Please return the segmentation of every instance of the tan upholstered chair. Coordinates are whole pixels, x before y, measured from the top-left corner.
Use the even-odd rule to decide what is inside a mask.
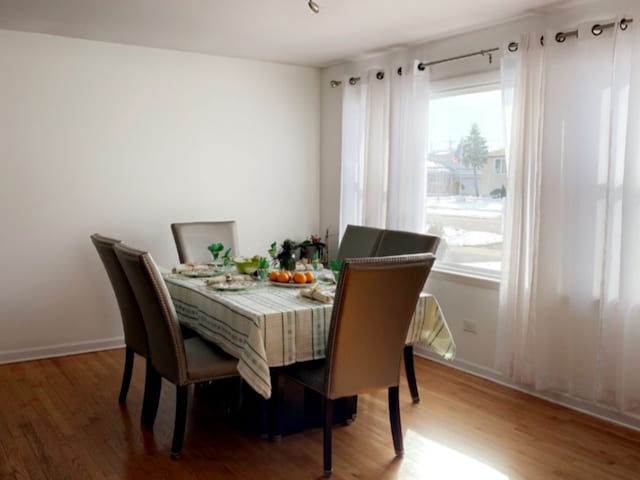
[[[355,258],[370,257],[374,256],[377,249],[381,234],[383,230],[376,228],[349,224],[346,228],[338,249],[337,258],[341,260],[348,258]]]
[[[213,221],[209,222],[172,223],[171,227],[178,253],[180,263],[192,262],[197,263],[206,263],[211,261],[211,255],[207,247],[214,243],[222,243],[226,249],[232,248],[233,257],[239,255],[238,249],[237,230],[235,221]]]
[[[147,332],[148,344],[148,359],[151,363],[151,376],[149,396],[149,409],[142,425],[152,431],[159,402],[161,380],[165,378],[176,385],[176,412],[171,454],[175,459],[181,452],[184,436],[188,401],[189,385],[196,383],[237,376],[237,360],[225,354],[214,346],[198,337],[184,339],[181,333],[174,306],[164,281],[154,261],[149,253],[133,249],[122,244],[118,244],[113,248],[132,287],[141,310]]]
[[[347,259],[343,263],[334,304],[325,360],[300,363],[278,369],[277,374],[284,375],[321,394],[324,399],[324,472],[327,477],[332,471],[332,431],[333,403],[335,399],[387,388],[392,435],[396,454],[403,454],[403,443],[400,417],[398,388],[402,353],[411,319],[420,293],[435,259],[431,254],[418,255],[378,258]],[[279,414],[279,392],[275,391],[275,416]]]
[[[134,362],[134,353],[143,357],[147,357],[146,333],[142,316],[133,291],[114,251],[114,246],[121,241],[96,234],[91,235],[91,240],[95,247],[105,268],[117,300],[122,320],[125,342],[125,364],[119,398],[119,403],[125,403],[129,388]]]
[[[375,251],[374,256],[386,256],[425,253],[431,253],[435,254],[440,242],[439,236],[402,231],[390,230],[383,230],[381,234]],[[405,370],[407,379],[413,402],[417,404],[420,400],[415,373],[413,345],[406,345],[404,351]]]

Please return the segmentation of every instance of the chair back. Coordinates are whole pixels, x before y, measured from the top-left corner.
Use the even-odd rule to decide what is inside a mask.
[[[117,244],[114,248],[118,259],[131,285],[143,316],[147,333],[149,358],[154,369],[162,376],[174,383],[181,385],[186,383],[187,377],[186,361],[184,343],[174,306],[164,281],[154,261],[149,253],[134,249],[122,244]]]
[[[340,261],[349,258],[355,258],[370,257],[374,256],[378,246],[381,234],[383,230],[378,228],[348,224],[346,228],[338,249],[337,257]]]
[[[146,357],[146,332],[142,315],[131,286],[119,262],[114,249],[115,245],[122,241],[94,233],[90,238],[95,247],[107,273],[120,310],[126,345],[138,354]]]
[[[401,255],[423,253],[431,253],[435,254],[440,241],[440,237],[435,235],[421,234],[411,232],[391,230],[384,230],[381,235],[375,252],[375,256],[386,256]]]
[[[226,249],[232,248],[234,256],[239,256],[237,249],[238,245],[236,223],[235,221],[211,221],[204,222],[173,223],[171,227],[178,253],[180,263],[192,262],[197,263],[206,263],[211,261],[211,255],[207,247],[214,243],[222,243]]]
[[[335,299],[327,348],[327,363],[325,383],[325,396],[334,399],[398,385],[401,360],[409,326],[420,294],[434,261],[432,253],[402,256],[353,259],[348,259],[343,262]]]

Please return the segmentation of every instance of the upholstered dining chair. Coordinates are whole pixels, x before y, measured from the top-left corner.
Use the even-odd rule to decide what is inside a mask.
[[[149,408],[142,425],[149,430],[153,429],[159,402],[162,377],[176,385],[176,406],[171,455],[174,459],[180,456],[184,439],[189,391],[189,386],[193,384],[237,376],[237,359],[227,355],[213,345],[196,336],[186,339],[182,336],[172,300],[162,277],[150,253],[131,248],[123,244],[117,244],[114,248],[119,261],[131,285],[141,310],[147,333],[151,378],[148,404]]]
[[[440,236],[403,231],[391,230],[383,230],[381,234],[375,251],[374,256],[386,256],[425,253],[431,253],[435,254],[440,242]],[[404,349],[404,359],[406,376],[413,403],[418,403],[420,400],[416,377],[415,373],[413,345],[406,345]]]
[[[400,417],[398,388],[402,353],[407,333],[419,295],[433,264],[434,258],[432,254],[422,254],[379,258],[345,259],[342,265],[333,308],[325,359],[299,363],[277,369],[275,374],[286,376],[319,393],[323,397],[324,411],[323,433],[324,437],[324,475],[329,476],[332,471],[332,437],[333,403],[336,399],[360,394],[384,388],[388,389],[389,414],[394,447],[397,454],[403,454],[403,441]],[[279,416],[279,402],[280,392],[275,391],[274,415]]]
[[[176,245],[180,262],[206,263],[212,259],[207,247],[213,243],[222,243],[226,249],[231,247],[234,256],[238,255],[237,249],[238,245],[236,221],[206,221],[204,222],[198,222],[176,223],[171,224],[171,229]]]
[[[337,259],[342,260],[348,258],[352,258],[373,257],[377,249],[382,231],[384,230],[378,228],[348,224],[338,247]]]
[[[431,253],[435,254],[441,239],[438,235],[422,234],[412,232],[393,230],[383,230],[375,250],[375,256],[387,256],[422,253]]]
[[[119,397],[119,402],[124,404],[130,386],[135,354],[147,358],[146,333],[141,312],[130,284],[119,262],[114,249],[115,245],[122,241],[96,234],[91,235],[91,240],[95,247],[107,273],[119,307],[124,332],[125,346],[125,363]]]

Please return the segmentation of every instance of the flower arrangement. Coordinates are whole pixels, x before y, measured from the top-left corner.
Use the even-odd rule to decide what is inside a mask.
[[[280,250],[276,257],[279,262],[280,268],[282,270],[295,271],[296,267],[296,259],[295,252],[300,246],[290,239],[287,239],[282,242]]]

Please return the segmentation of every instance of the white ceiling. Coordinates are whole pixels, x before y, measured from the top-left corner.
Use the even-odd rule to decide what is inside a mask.
[[[553,10],[550,6],[575,2],[571,0],[316,0],[320,7],[320,14],[311,13],[306,0],[0,0],[0,28],[96,40],[309,66],[325,66],[388,47],[412,44],[491,25],[527,15]]]

